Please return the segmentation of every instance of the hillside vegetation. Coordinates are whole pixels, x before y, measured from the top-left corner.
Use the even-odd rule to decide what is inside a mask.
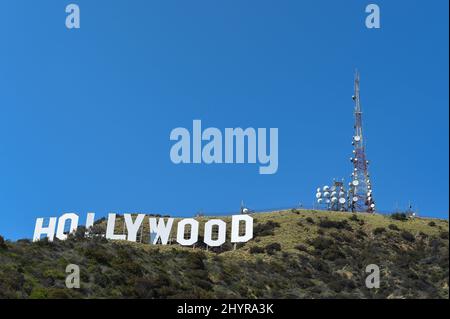
[[[176,244],[166,246],[106,240],[102,237],[84,238],[81,230],[65,241],[55,241],[50,243],[45,240],[35,243],[25,240],[10,242],[0,241],[0,298],[448,298],[449,262],[449,226],[447,220],[427,219],[400,220],[388,216],[300,210],[254,214],[254,238],[248,242],[234,247],[229,242],[229,228],[227,232],[227,243],[220,248],[208,249],[201,242],[195,247],[182,247]],[[81,266],[81,289],[69,289],[65,287],[66,267],[69,263]],[[380,288],[370,289],[365,287],[366,267],[369,263],[378,265],[381,273]],[[103,219],[95,225],[95,232],[104,233],[105,223]],[[148,241],[148,223],[145,219],[142,242]],[[118,233],[123,229],[119,218],[117,228]],[[204,221],[207,217],[197,218]]]

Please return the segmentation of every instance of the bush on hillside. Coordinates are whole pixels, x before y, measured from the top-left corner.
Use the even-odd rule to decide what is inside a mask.
[[[379,235],[387,231],[386,230],[384,227],[378,227],[374,229],[373,232],[374,235]]]
[[[254,237],[258,237],[274,235],[274,229],[281,226],[280,225],[280,224],[276,222],[270,220],[263,224],[257,224],[254,228]]]
[[[449,238],[449,232],[441,232],[439,236],[440,236],[441,239],[448,240]]]
[[[388,227],[390,230],[399,231],[400,229],[394,224],[390,224]]]
[[[249,251],[252,254],[261,254],[265,252],[265,249],[261,247],[257,246],[252,246]]]
[[[331,239],[326,237],[320,236],[321,237],[317,237],[309,242],[316,250],[323,250],[328,248],[334,245],[334,241]]]
[[[331,228],[342,229],[351,230],[351,226],[349,224],[347,220],[339,221],[333,221],[328,219],[324,219],[319,222],[319,226],[323,228]]]
[[[402,231],[401,233],[401,237],[405,240],[410,242],[414,242],[415,240],[415,239],[414,235],[407,231]]]
[[[408,218],[406,214],[404,213],[393,213],[392,215],[391,213],[391,218],[395,220],[405,221],[409,219]]]
[[[300,251],[307,252],[308,250],[306,246],[301,244],[299,244],[295,246],[296,249]]]
[[[280,251],[281,249],[281,245],[278,243],[270,243],[272,244],[268,244],[265,248],[266,252],[270,255],[276,254],[275,253],[276,251]]]

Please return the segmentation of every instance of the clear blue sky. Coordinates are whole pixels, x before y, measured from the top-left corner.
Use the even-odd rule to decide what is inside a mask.
[[[361,71],[361,94],[368,154],[376,201],[380,210],[391,210],[397,205],[404,208],[411,199],[423,215],[449,218],[449,86],[448,0],[371,1],[381,6],[381,30],[367,30],[364,24],[367,1],[163,0],[94,0],[1,0],[0,6],[0,233],[11,240],[32,236],[36,217],[60,216],[63,212],[78,212],[83,223],[88,210],[103,216],[110,212],[168,213],[187,217],[202,209],[206,212],[229,212],[238,209],[242,198],[253,209],[294,205],[300,202],[312,204],[316,187],[330,182],[333,177],[349,177],[353,118],[353,74],[356,67]],[[175,126],[191,127],[193,119],[201,119],[204,126],[224,127],[279,127],[279,169],[276,175],[259,175],[256,165],[174,165],[169,159],[169,133]],[[73,1],[81,7],[81,30],[65,29],[65,6]]]

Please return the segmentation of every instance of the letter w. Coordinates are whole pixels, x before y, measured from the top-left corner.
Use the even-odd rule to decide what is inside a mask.
[[[165,221],[164,223],[164,218],[159,218],[158,223],[156,218],[149,218],[150,230],[150,242],[151,244],[155,244],[157,243],[159,238],[161,238],[161,243],[162,245],[166,245],[170,234],[174,218],[169,218],[166,225]]]

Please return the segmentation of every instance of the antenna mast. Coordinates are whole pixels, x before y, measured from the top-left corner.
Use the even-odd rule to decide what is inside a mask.
[[[349,183],[350,188],[349,193],[349,203],[353,212],[366,212],[373,213],[375,209],[375,203],[372,194],[372,188],[368,168],[369,162],[366,157],[365,150],[365,145],[363,136],[362,121],[362,113],[360,101],[359,72],[356,70],[354,85],[354,92],[353,99],[355,104],[354,113],[355,117],[354,134],[352,143],[353,147],[353,155],[350,159],[353,164],[353,171],[351,177],[353,182]]]

